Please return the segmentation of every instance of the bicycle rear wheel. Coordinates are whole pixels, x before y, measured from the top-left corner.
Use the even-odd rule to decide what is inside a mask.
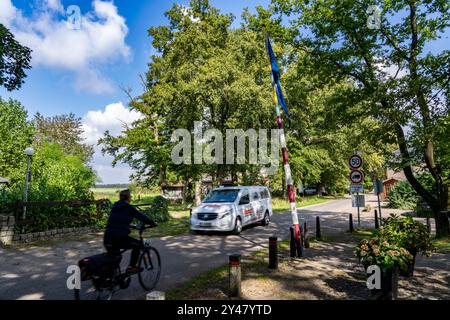
[[[161,261],[160,256],[157,250],[152,247],[144,249],[141,255],[139,261],[139,265],[140,271],[138,275],[140,284],[145,290],[150,291],[154,289],[158,283],[161,271]]]

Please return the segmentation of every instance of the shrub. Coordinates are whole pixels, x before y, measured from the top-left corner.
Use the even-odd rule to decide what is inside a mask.
[[[144,209],[144,213],[150,217],[151,219],[157,223],[160,223],[169,221],[170,217],[169,210],[169,201],[165,198],[161,196],[156,196],[152,202],[151,207],[145,210]]]
[[[383,271],[391,271],[396,265],[402,270],[407,270],[409,265],[412,261],[413,257],[407,250],[396,245],[390,243],[384,239],[377,237],[367,240],[362,240],[358,246],[354,250],[354,254],[360,261],[362,265],[366,268],[372,265],[377,265]]]
[[[392,188],[389,194],[388,205],[389,208],[404,209],[413,209],[416,205],[419,199],[417,194],[408,181],[400,181]]]
[[[402,218],[392,215],[384,220],[384,224],[379,231],[379,237],[400,247],[407,249],[412,255],[423,254],[430,256],[433,250],[430,234],[426,225],[418,221],[415,221],[412,217]]]

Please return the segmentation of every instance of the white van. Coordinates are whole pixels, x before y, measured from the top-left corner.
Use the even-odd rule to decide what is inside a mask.
[[[201,205],[193,210],[190,218],[191,228],[192,231],[221,231],[228,232],[232,231],[236,234],[239,234],[244,226],[256,223],[260,223],[267,226],[273,213],[271,197],[267,187],[225,187],[214,189],[210,192]]]

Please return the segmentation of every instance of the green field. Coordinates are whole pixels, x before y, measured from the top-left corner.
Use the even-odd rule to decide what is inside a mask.
[[[103,199],[107,199],[113,202],[119,201],[118,200],[119,196],[119,192],[123,189],[109,188],[92,188],[91,190],[94,194],[95,199],[98,200]],[[133,194],[133,204],[138,204],[151,202],[155,197],[159,195],[158,193],[143,193],[139,194],[135,193],[137,194]]]

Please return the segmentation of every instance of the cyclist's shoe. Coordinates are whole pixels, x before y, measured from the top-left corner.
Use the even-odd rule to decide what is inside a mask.
[[[127,270],[127,273],[130,274],[136,274],[142,271],[142,268],[137,267],[129,266]]]

